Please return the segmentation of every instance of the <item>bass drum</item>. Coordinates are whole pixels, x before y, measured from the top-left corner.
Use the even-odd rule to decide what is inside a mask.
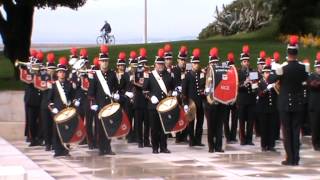
[[[123,111],[119,103],[112,103],[103,107],[100,111],[98,115],[99,118],[103,127],[104,131],[106,135],[109,139],[122,137],[126,136],[129,132],[131,127],[127,114]]]

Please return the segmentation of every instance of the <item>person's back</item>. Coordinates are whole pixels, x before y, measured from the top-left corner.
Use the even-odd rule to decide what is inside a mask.
[[[103,27],[102,27],[100,31],[102,32],[102,31],[106,32],[104,33],[107,34],[111,33],[111,26],[110,25],[106,20],[105,23]]]

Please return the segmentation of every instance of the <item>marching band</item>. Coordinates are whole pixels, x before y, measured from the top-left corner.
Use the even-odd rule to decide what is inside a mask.
[[[45,145],[45,151],[54,150],[54,156],[68,156],[73,144],[88,144],[88,149],[99,149],[99,155],[115,155],[111,146],[111,139],[125,137],[129,143],[137,143],[139,148],[151,147],[154,154],[161,153],[171,153],[167,144],[167,137],[174,137],[177,144],[189,144],[189,146],[205,146],[202,139],[204,119],[207,121],[208,153],[223,152],[223,136],[229,145],[237,142],[237,132],[239,132],[239,140],[241,145],[253,145],[253,134],[261,138],[261,151],[276,151],[275,142],[279,139],[281,126],[286,156],[283,165],[299,165],[300,131],[311,128],[313,146],[315,150],[320,151],[319,119],[320,113],[318,97],[320,93],[320,52],[316,55],[315,72],[310,74],[309,62],[298,62],[298,41],[296,36],[292,36],[287,47],[287,59],[283,64],[279,64],[280,56],[278,52],[274,53],[272,58],[266,56],[266,51],[261,51],[257,63],[257,70],[251,68],[250,47],[244,44],[240,58],[241,67],[235,68],[235,56],[231,51],[224,62],[219,58],[219,50],[215,47],[210,50],[208,65],[204,68],[200,68],[200,49],[194,48],[188,64],[188,51],[186,46],[181,46],[177,56],[177,66],[173,65],[174,60],[171,44],[166,44],[163,48],[159,49],[154,61],[154,66],[148,66],[148,60],[146,48],[140,48],[138,53],[131,51],[128,59],[125,52],[120,52],[116,64],[116,70],[110,69],[109,46],[101,45],[99,57],[94,58],[91,67],[87,50],[81,49],[79,55],[76,48],[71,49],[69,58],[59,57],[59,63],[55,66],[55,56],[52,52],[47,54],[47,64],[43,63],[44,55],[41,51],[31,50],[28,62],[17,61],[16,65],[20,70],[20,80],[26,83],[24,100],[26,115],[26,123],[25,134],[31,146]],[[306,121],[305,113],[309,114],[310,122]]]

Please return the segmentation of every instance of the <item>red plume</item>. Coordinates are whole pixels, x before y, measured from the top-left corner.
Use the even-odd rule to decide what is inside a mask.
[[[137,53],[135,51],[131,51],[130,53],[130,57],[131,59],[135,59],[137,57]]]
[[[172,50],[172,46],[169,44],[165,44],[164,49],[165,52],[171,52]]]
[[[36,57],[37,53],[38,53],[37,50],[33,49],[30,50],[30,55],[34,57]]]
[[[163,50],[165,49],[161,48],[158,50],[158,57],[163,58],[164,56],[165,51]]]
[[[262,50],[261,52],[260,50],[260,57],[261,59],[265,59],[266,55],[266,52]]]
[[[109,47],[106,45],[101,45],[100,48],[100,52],[104,54],[108,54],[109,50]]]
[[[99,58],[97,57],[95,57],[93,61],[93,64],[98,67],[99,65]]]
[[[54,53],[48,53],[47,56],[47,62],[50,63],[54,63],[55,59],[55,57]]]
[[[298,44],[299,38],[297,35],[291,35],[289,41],[290,45],[294,46],[294,45]]]
[[[39,51],[36,56],[36,57],[41,63],[43,61],[44,55],[42,51]]]
[[[146,57],[147,56],[147,52],[145,48],[140,48],[139,53],[140,56],[142,57]]]
[[[70,49],[70,53],[74,56],[78,55],[77,54],[77,50],[78,52],[77,48],[73,47]]]
[[[244,45],[242,49],[242,52],[246,54],[249,54],[250,48],[249,50],[249,45]]]
[[[271,58],[269,56],[266,60],[265,66],[266,65],[267,66],[271,66]]]
[[[317,52],[316,59],[318,61],[320,61],[320,52]]]
[[[60,57],[59,60],[59,64],[62,65],[67,65],[67,61],[66,57],[62,56],[64,57]]]
[[[201,49],[197,48],[193,50],[193,56],[196,57],[200,57],[200,50]]]
[[[88,55],[87,49],[84,48],[80,50],[80,56],[85,57],[89,56]]]
[[[211,49],[210,52],[210,56],[213,57],[218,57],[218,48],[215,47]]]
[[[227,56],[228,61],[233,62],[234,62],[235,57],[234,59],[234,53],[233,52],[229,52]]]
[[[279,51],[278,53],[277,51],[273,53],[273,57],[275,61],[275,62],[279,62],[280,58],[280,56]]]
[[[118,58],[122,60],[125,60],[126,59],[126,55],[125,52],[120,52]]]
[[[187,51],[187,47],[185,46],[181,46],[180,49],[180,53],[186,53]]]

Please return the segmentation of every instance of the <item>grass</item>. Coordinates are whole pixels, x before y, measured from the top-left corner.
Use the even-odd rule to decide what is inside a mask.
[[[219,55],[222,60],[225,60],[227,53],[231,51],[235,53],[236,58],[239,57],[243,44],[250,44],[251,63],[253,67],[255,67],[257,58],[259,54],[260,50],[265,50],[270,57],[274,51],[280,51],[282,61],[284,61],[286,49],[286,45],[277,40],[277,25],[274,23],[269,26],[258,31],[250,33],[242,33],[227,37],[216,36],[212,37],[207,40],[197,40],[183,41],[169,42],[172,44],[174,56],[176,56],[181,45],[186,45],[189,50],[189,55],[191,55],[193,48],[201,48],[201,65],[204,66],[208,63],[208,54],[211,47],[219,47]],[[119,45],[113,46],[110,47],[111,66],[114,67],[119,52],[124,51],[129,54],[131,50],[137,50],[142,47],[146,47],[148,54],[149,64],[153,63],[157,50],[166,43],[154,43],[150,44]],[[13,68],[11,64],[0,52],[0,90],[16,90],[23,89],[23,83],[13,80]],[[312,64],[314,60],[317,50],[316,48],[305,48],[301,47],[299,53],[299,59],[309,59]],[[93,48],[88,48],[88,53],[91,60],[100,53],[98,47]],[[69,55],[69,50],[63,50],[61,51],[54,51],[56,57]],[[239,60],[235,63],[239,66]]]

